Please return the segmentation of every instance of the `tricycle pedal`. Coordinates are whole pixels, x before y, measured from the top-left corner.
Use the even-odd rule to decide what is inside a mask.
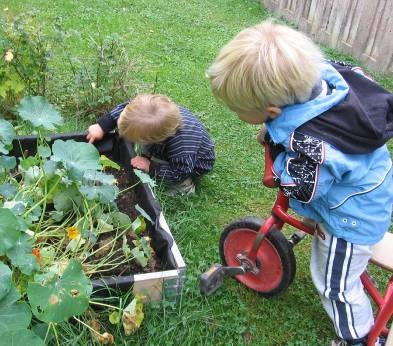
[[[246,271],[243,266],[224,267],[220,264],[214,264],[211,268],[200,276],[200,290],[202,294],[208,296],[215,292],[219,288],[222,286],[225,275],[233,276],[238,275],[243,275]]]
[[[213,266],[209,268],[209,270],[204,273],[200,275],[200,291],[203,295],[208,296],[215,292],[223,283],[224,276],[225,274],[223,268],[223,266],[219,264],[214,264]]]

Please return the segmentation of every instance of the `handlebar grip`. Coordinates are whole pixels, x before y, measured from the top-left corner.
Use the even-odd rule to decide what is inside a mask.
[[[269,144],[265,142],[263,142],[263,144],[265,148],[265,165],[263,181],[263,185],[269,188],[276,188],[279,184],[276,182],[275,177],[272,170],[273,165],[273,161],[270,152]]]

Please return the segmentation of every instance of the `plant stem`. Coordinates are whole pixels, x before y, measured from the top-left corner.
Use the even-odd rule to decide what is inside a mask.
[[[83,325],[93,332],[99,335],[102,335],[90,326],[76,317],[74,315],[73,317],[75,320]]]
[[[95,305],[108,307],[114,309],[116,309],[122,311],[123,309],[118,307],[107,304],[97,302],[93,301],[89,301],[89,303]]]

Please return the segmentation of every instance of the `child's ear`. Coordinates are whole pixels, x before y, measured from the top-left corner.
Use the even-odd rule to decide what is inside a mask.
[[[280,108],[272,106],[270,106],[266,108],[266,112],[269,114],[269,118],[272,119],[274,119],[278,117],[282,112]]]

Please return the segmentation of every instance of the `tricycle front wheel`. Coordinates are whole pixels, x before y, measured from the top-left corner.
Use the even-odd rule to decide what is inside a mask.
[[[257,252],[256,265],[259,272],[255,274],[248,271],[246,274],[234,276],[236,279],[250,289],[267,298],[275,296],[281,293],[290,285],[294,278],[296,270],[296,261],[293,250],[291,245],[281,232],[276,229],[272,229],[262,241]],[[258,231],[265,221],[254,217],[247,217],[235,221],[228,225],[223,231],[221,235],[219,249],[222,262],[224,266],[239,266],[239,261],[236,257],[240,254],[246,254],[252,247],[255,241]]]

